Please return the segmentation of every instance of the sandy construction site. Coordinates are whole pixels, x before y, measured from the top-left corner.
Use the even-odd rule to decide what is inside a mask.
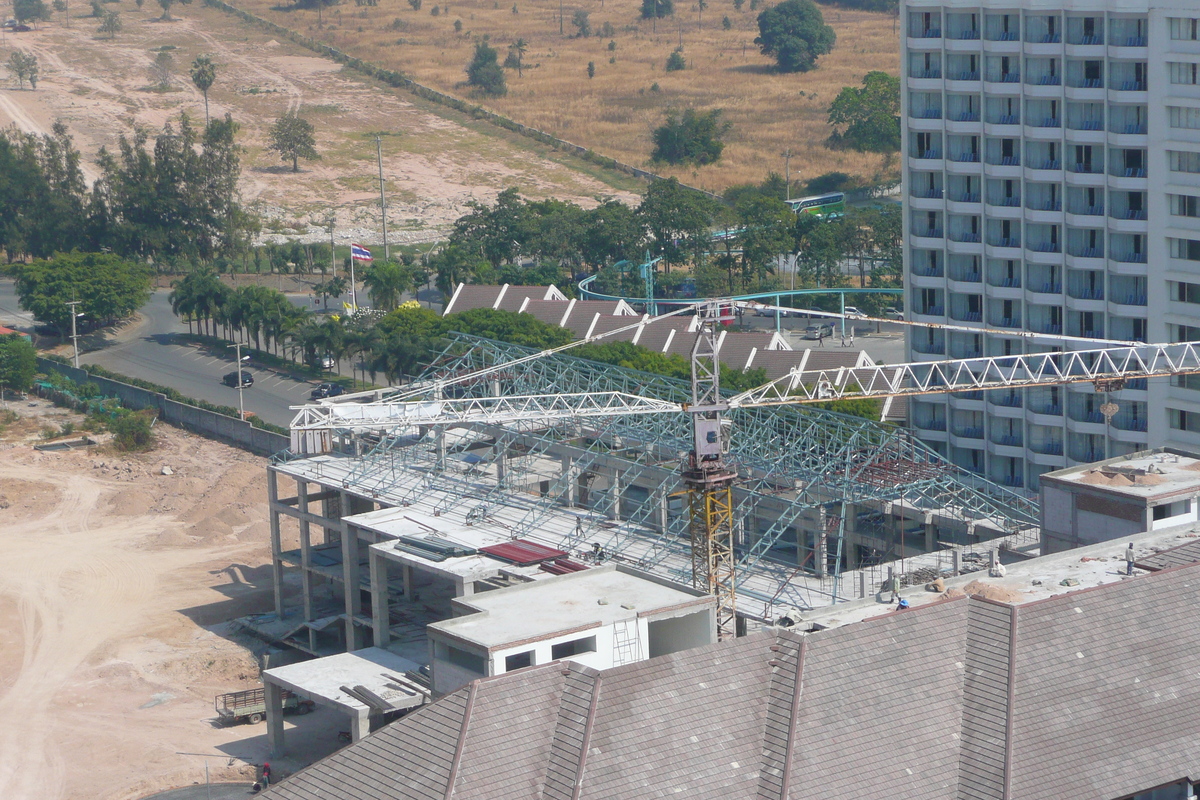
[[[164,426],[156,426],[158,447],[147,454],[124,455],[102,446],[63,452],[36,452],[41,430],[82,418],[42,402],[10,404],[21,416],[0,434],[0,696],[0,796],[6,800],[132,800],[157,789],[204,783],[206,761],[212,781],[248,780],[267,754],[265,725],[215,726],[212,700],[217,693],[259,687],[252,640],[238,639],[222,621],[271,606],[264,461],[250,454]],[[325,712],[317,711],[296,733],[310,758],[336,749],[336,725],[311,725]]]
[[[130,0],[104,3],[104,10],[119,12],[123,29],[112,39],[97,33],[98,19],[83,15],[84,3],[73,3],[69,28],[60,12],[33,31],[0,37],[0,126],[14,125],[27,132],[45,133],[57,119],[65,122],[83,155],[85,176],[91,181],[99,174],[94,159],[102,146],[115,152],[119,136],[142,129],[153,135],[182,111],[203,125],[205,101],[189,77],[190,64],[198,55],[209,54],[217,66],[217,80],[208,93],[211,115],[230,114],[240,127],[237,141],[244,147],[241,192],[247,205],[265,215],[264,233],[329,240],[319,225],[331,208],[337,213],[337,242],[380,240],[378,177],[375,136],[380,135],[389,205],[390,242],[436,241],[473,201],[491,202],[499,191],[514,185],[528,198],[554,197],[590,206],[609,196],[635,202],[638,184],[470,118],[368,80],[291,43],[277,41],[264,32],[199,3],[173,6],[174,21],[160,21],[161,9],[155,2],[139,8]],[[299,175],[266,148],[268,128],[284,113],[298,113],[314,125],[320,161],[302,161]],[[17,48],[38,57],[40,77],[36,91],[21,88],[3,65]],[[162,50],[171,54],[174,74],[167,92],[151,86],[150,66]]]

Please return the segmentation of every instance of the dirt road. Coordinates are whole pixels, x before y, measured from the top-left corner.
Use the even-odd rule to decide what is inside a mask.
[[[160,447],[153,453],[131,457],[91,450],[44,454],[33,450],[39,429],[79,418],[45,406],[18,409],[25,416],[0,435],[0,796],[6,800],[125,800],[151,791],[203,781],[204,759],[190,754],[209,755],[213,780],[246,780],[266,754],[264,726],[214,727],[212,699],[216,693],[258,686],[254,656],[226,633],[222,620],[270,606],[264,462],[249,454],[160,426]]]

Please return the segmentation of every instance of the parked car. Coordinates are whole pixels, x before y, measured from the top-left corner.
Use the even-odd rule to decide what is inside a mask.
[[[844,311],[847,318],[866,319],[868,315],[856,307],[850,306],[845,306]]]
[[[327,371],[334,369],[336,363],[334,358],[327,354],[313,357],[311,361],[312,365],[322,370]]]
[[[23,24],[18,23],[10,27],[9,30],[16,32],[29,32],[33,30],[30,26]]]
[[[834,330],[832,325],[828,324],[817,324],[807,326],[804,332],[804,339],[809,340],[817,340],[823,337],[832,337]]]
[[[312,390],[310,397],[312,399],[322,399],[340,396],[344,393],[344,389],[340,384],[328,383],[322,383]]]
[[[883,318],[891,320],[904,320],[904,312],[895,307],[889,307],[883,311]]]
[[[233,388],[237,388],[239,384],[239,371],[234,371],[224,375],[222,380],[225,385]],[[252,386],[254,382],[252,374],[248,371],[242,370],[240,373],[240,386],[245,387]]]

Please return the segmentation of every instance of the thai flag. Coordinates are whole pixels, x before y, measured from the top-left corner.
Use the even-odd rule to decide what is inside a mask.
[[[372,261],[372,255],[370,250],[363,246],[358,244],[351,244],[351,255],[354,260],[361,261]]]

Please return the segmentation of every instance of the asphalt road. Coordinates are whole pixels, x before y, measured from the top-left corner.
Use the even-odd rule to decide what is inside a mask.
[[[179,342],[175,334],[186,333],[188,327],[175,317],[167,300],[168,290],[156,290],[150,300],[140,311],[143,321],[132,334],[90,350],[85,343],[80,359],[81,366],[95,364],[118,373],[171,387],[190,397],[236,408],[238,404],[238,390],[221,384],[221,377],[234,369],[235,356],[232,349],[223,357],[211,356],[193,346]],[[287,426],[295,413],[288,407],[306,402],[314,384],[269,372],[250,362],[246,369],[255,375],[255,385],[243,390],[245,410],[277,425]],[[33,324],[30,316],[19,309],[12,281],[0,281],[0,324],[15,323],[24,328]]]

